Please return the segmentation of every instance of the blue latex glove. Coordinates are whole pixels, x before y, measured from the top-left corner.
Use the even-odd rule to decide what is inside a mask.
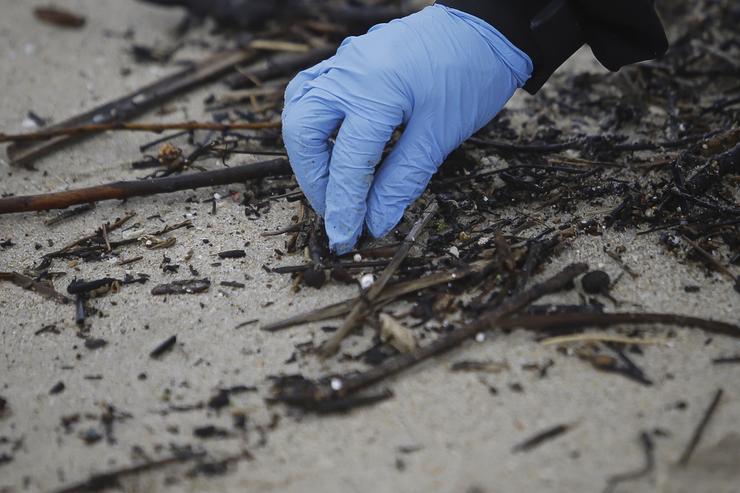
[[[366,35],[345,39],[335,56],[299,74],[287,87],[283,117],[284,141],[298,182],[315,211],[324,217],[331,248],[341,255],[355,246],[365,222],[372,236],[383,237],[399,223],[407,206],[422,194],[433,174],[450,153],[493,118],[532,72],[532,61],[489,24],[474,16],[436,4],[407,17],[374,27]],[[402,125],[406,127],[400,139],[376,174],[384,149],[395,129]],[[329,140],[339,129],[333,147]]]

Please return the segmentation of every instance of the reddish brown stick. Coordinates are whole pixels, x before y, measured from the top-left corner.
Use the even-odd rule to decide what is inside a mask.
[[[87,188],[39,195],[11,197],[0,199],[0,214],[15,213],[67,208],[71,206],[106,200],[124,199],[133,197],[176,192],[176,191],[231,184],[271,176],[287,175],[291,173],[291,168],[287,159],[280,158],[272,160],[201,173],[148,180],[123,181]]]
[[[81,136],[110,131],[130,131],[159,133],[170,130],[184,130],[188,131],[201,130],[224,131],[241,130],[254,130],[280,128],[281,122],[277,121],[224,124],[213,122],[196,122],[167,123],[134,123],[116,122],[97,124],[90,124],[68,127],[51,128],[30,133],[16,134],[10,134],[0,133],[0,143],[7,142],[27,142],[42,141],[62,136]]]

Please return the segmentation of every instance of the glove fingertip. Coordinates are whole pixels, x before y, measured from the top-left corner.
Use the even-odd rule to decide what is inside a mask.
[[[367,216],[365,221],[370,234],[375,238],[382,238],[392,231],[398,224],[402,218],[406,207],[404,204],[383,205],[382,207],[374,206],[371,204],[368,208]],[[373,199],[371,196],[371,201],[376,203],[381,199]]]

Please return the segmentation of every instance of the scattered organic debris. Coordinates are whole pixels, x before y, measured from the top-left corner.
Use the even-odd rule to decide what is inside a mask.
[[[65,272],[53,272],[54,261],[77,270],[81,263],[105,261],[127,273],[105,272],[83,282],[76,271],[67,291],[74,298],[81,358],[107,354],[108,335],[94,334],[85,321],[96,312],[92,299],[131,284],[148,282],[149,275],[127,270],[149,266],[151,250],[169,249],[155,275],[184,278],[154,286],[152,296],[208,293],[212,283],[225,288],[193,299],[204,307],[210,294],[236,300],[252,294],[253,273],[236,274],[249,262],[229,262],[251,256],[248,242],[225,245],[203,238],[207,254],[193,247],[182,259],[176,230],[203,227],[195,204],[206,204],[214,221],[226,205],[243,208],[245,221],[259,220],[282,200],[298,208],[289,225],[261,234],[266,238],[286,237],[285,246],[274,245],[274,258],[288,265],[263,265],[268,276],[290,275],[294,292],[336,283],[360,295],[341,302],[260,327],[266,333],[344,316],[343,325],[331,323],[290,334],[305,338],[281,359],[287,367],[309,372],[303,359],[338,354],[336,364],[352,372],[326,367],[327,375],[317,379],[296,373],[274,377],[271,401],[320,414],[344,413],[393,398],[389,377],[471,340],[483,343],[493,330],[501,338],[516,328],[532,332],[541,350],[575,355],[599,370],[626,377],[648,389],[663,381],[647,360],[654,351],[669,350],[673,333],[652,327],[696,328],[717,336],[740,337],[737,323],[664,313],[607,313],[604,298],[621,308],[640,299],[614,301],[610,292],[646,275],[628,243],[599,247],[622,271],[614,281],[602,265],[573,265],[540,284],[541,273],[582,237],[598,238],[613,230],[655,241],[662,256],[702,270],[739,290],[740,206],[737,202],[740,149],[736,25],[738,5],[725,1],[666,7],[681,27],[670,53],[661,60],[623,69],[619,74],[563,73],[521,108],[509,108],[448,158],[426,192],[387,241],[362,245],[346,258],[330,254],[321,218],[311,211],[292,176],[279,133],[284,87],[296,72],[332,55],[343,38],[402,12],[394,2],[296,1],[273,3],[234,15],[213,15],[221,22],[250,29],[212,44],[184,37],[152,46],[130,44],[131,63],[171,64],[174,53],[191,43],[226,50],[129,94],[55,125],[28,111],[29,133],[0,133],[12,165],[27,165],[67,144],[105,132],[169,132],[139,147],[142,156],[129,169],[150,171],[150,176],[75,190],[25,197],[4,194],[0,199],[0,214],[77,207],[53,216],[40,215],[50,235],[64,233],[66,225],[90,219],[96,202],[218,186],[210,195],[188,197],[183,222],[167,226],[172,211],[165,207],[145,219],[166,225],[144,234],[144,220],[130,212],[97,226],[93,233],[43,255],[38,266],[0,274],[0,278],[60,303],[73,302],[52,287]],[[282,414],[261,425],[240,404],[262,388],[249,385],[219,386],[183,404],[175,387],[162,389],[162,415],[203,412],[209,419],[188,426],[170,425],[167,432],[205,441],[257,438],[262,445]],[[123,479],[181,462],[197,461],[185,477],[220,475],[249,453],[218,459],[189,449],[163,461],[152,461],[142,449],[137,452],[145,464],[96,476],[60,491],[81,492],[120,486]],[[207,119],[154,123],[130,123],[133,118],[154,107],[163,115],[174,110],[163,106],[179,93],[218,79],[225,83],[202,103]],[[62,420],[62,428],[93,447],[115,442],[111,427],[124,415],[106,404],[99,416],[77,412]],[[454,362],[452,372],[478,372],[477,379],[495,379],[498,372],[522,370],[536,382],[546,378],[555,360],[537,357],[513,366],[484,357]],[[608,479],[607,489],[651,475],[655,466],[653,437],[643,432],[644,468]],[[567,433],[575,425],[562,423],[514,446],[513,452],[527,452]],[[679,462],[688,463],[723,396],[719,390]],[[360,336],[341,354],[342,339],[367,324],[373,329],[371,346],[358,350]],[[265,314],[240,312],[234,319],[239,336],[249,335]],[[178,346],[175,334],[150,351],[156,368],[168,363],[165,356]],[[47,21],[77,28],[85,23],[56,10],[38,14]],[[59,321],[33,329],[43,343],[67,329]],[[0,248],[15,255],[25,240],[17,233],[0,241]],[[573,299],[531,304],[542,296],[572,290]],[[207,15],[205,7],[216,2],[187,2],[195,16]],[[502,383],[515,393],[531,392],[528,382]],[[251,164],[239,164],[242,155],[279,157]],[[714,365],[737,364],[738,356],[712,359]],[[149,369],[135,375],[140,386],[155,375]],[[698,293],[699,280],[689,279],[684,293]],[[193,366],[202,368],[219,365],[203,356]],[[99,384],[105,375],[85,375],[86,384]],[[60,380],[50,393],[70,392]],[[242,354],[259,354],[263,347],[248,347]],[[275,6],[290,4],[288,19]],[[133,31],[115,35],[133,43]],[[263,307],[285,301],[273,296]],[[0,416],[7,404],[0,397]],[[330,338],[321,346],[317,335]],[[210,266],[197,263],[210,256]],[[141,251],[121,253],[128,246]]]

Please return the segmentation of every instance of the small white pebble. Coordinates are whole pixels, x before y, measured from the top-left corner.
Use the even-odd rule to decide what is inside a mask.
[[[362,256],[358,253],[356,254],[355,254],[353,258],[354,262],[361,262],[363,260]]]
[[[214,200],[218,201],[222,199],[222,196],[218,193],[214,193],[213,196]]]
[[[341,390],[343,386],[343,381],[339,378],[332,378],[330,383],[332,390],[337,391]]]
[[[360,280],[360,284],[362,289],[367,289],[371,287],[374,283],[375,279],[373,274],[367,274],[363,276],[362,276]]]
[[[475,338],[476,342],[480,343],[485,342],[486,338],[486,337],[485,333],[481,332],[477,334]]]
[[[454,246],[449,249],[449,253],[456,258],[459,258],[460,253],[458,248],[455,246]]]

